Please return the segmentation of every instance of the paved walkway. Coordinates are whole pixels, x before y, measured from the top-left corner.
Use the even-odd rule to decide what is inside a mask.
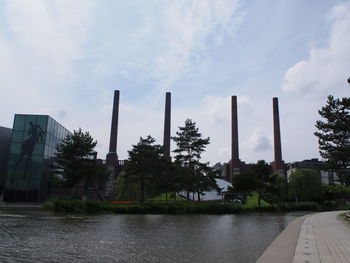
[[[337,216],[346,211],[337,211],[333,212],[328,212],[315,214],[305,219],[301,227],[297,245],[295,251],[293,263],[330,262],[338,263],[350,263],[350,225],[348,226],[339,220]]]
[[[326,212],[309,215],[294,220],[272,243],[259,259],[257,263],[269,263],[273,262],[284,263],[316,263],[327,262],[331,263],[335,262],[346,263],[350,263],[350,224],[348,225],[337,218],[338,215],[350,211],[335,211],[333,212]]]

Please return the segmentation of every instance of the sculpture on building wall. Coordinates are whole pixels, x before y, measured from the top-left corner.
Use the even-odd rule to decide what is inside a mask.
[[[21,162],[25,157],[23,156],[26,156],[25,163],[25,167],[23,171],[22,180],[24,180],[26,176],[27,169],[32,156],[33,151],[35,146],[39,141],[42,143],[44,138],[45,133],[39,125],[37,124],[34,125],[32,122],[29,122],[29,126],[28,135],[30,135],[28,139],[22,142],[21,147],[21,152],[19,157],[16,162],[13,173],[11,179],[11,184],[13,184],[15,175],[18,167]]]

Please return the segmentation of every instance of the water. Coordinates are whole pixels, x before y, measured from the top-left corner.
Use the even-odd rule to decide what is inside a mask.
[[[211,215],[72,215],[63,215],[31,209],[8,209],[0,208],[0,262],[192,262],[255,262],[263,252],[281,231],[293,220],[305,213],[269,214]]]

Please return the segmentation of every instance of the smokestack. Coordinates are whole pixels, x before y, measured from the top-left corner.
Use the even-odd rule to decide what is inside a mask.
[[[231,104],[232,116],[231,114],[232,122],[232,139],[231,156],[232,160],[238,160],[239,158],[239,154],[238,135],[238,127],[237,108],[237,96],[232,96],[231,99]]]
[[[238,133],[238,128],[237,107],[237,96],[232,96],[231,99],[231,111],[232,117],[231,115],[232,120],[231,124],[232,126],[231,137],[232,135],[231,148],[230,177],[231,181],[235,175],[240,174],[240,171],[241,163],[239,159],[239,154]]]
[[[273,117],[274,137],[274,160],[277,162],[283,161],[282,160],[281,145],[280,130],[279,115],[278,98],[274,97],[276,98],[273,98]]]
[[[282,175],[284,172],[284,163],[282,159],[281,141],[280,128],[279,113],[278,98],[274,96],[273,101],[273,120],[274,140],[274,160],[272,163],[273,171],[278,173]]]
[[[170,160],[170,143],[171,123],[171,94],[170,92],[166,92],[165,107],[164,129],[163,145],[164,147],[164,157],[166,160]]]
[[[111,128],[110,139],[109,152],[106,157],[106,164],[110,166],[114,166],[117,165],[118,160],[118,156],[116,151],[117,147],[118,124],[119,106],[119,98],[120,94],[119,90],[115,90],[114,93],[113,109],[112,114],[112,119]]]

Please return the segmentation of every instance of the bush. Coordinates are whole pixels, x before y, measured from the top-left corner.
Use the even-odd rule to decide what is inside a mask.
[[[78,200],[57,200],[53,201],[55,211],[62,212],[86,212],[86,202],[85,202]]]
[[[283,212],[292,211],[316,211],[318,208],[318,203],[314,202],[298,202],[294,203],[283,203],[277,204],[277,209],[280,211],[285,211]]]
[[[350,209],[350,205],[339,205],[334,202],[326,202],[320,205],[315,202],[280,203],[275,205],[259,206],[247,206],[238,204],[226,203],[185,202],[177,203],[173,203],[169,202],[165,203],[156,203],[158,202],[146,203],[118,204],[113,204],[108,202],[73,200],[60,200],[56,199],[48,201],[44,204],[43,208],[47,210],[52,210],[58,212],[96,213],[107,212],[118,214],[231,214],[245,212],[274,212],[279,211],[283,212],[294,211],[324,211],[342,209]]]

